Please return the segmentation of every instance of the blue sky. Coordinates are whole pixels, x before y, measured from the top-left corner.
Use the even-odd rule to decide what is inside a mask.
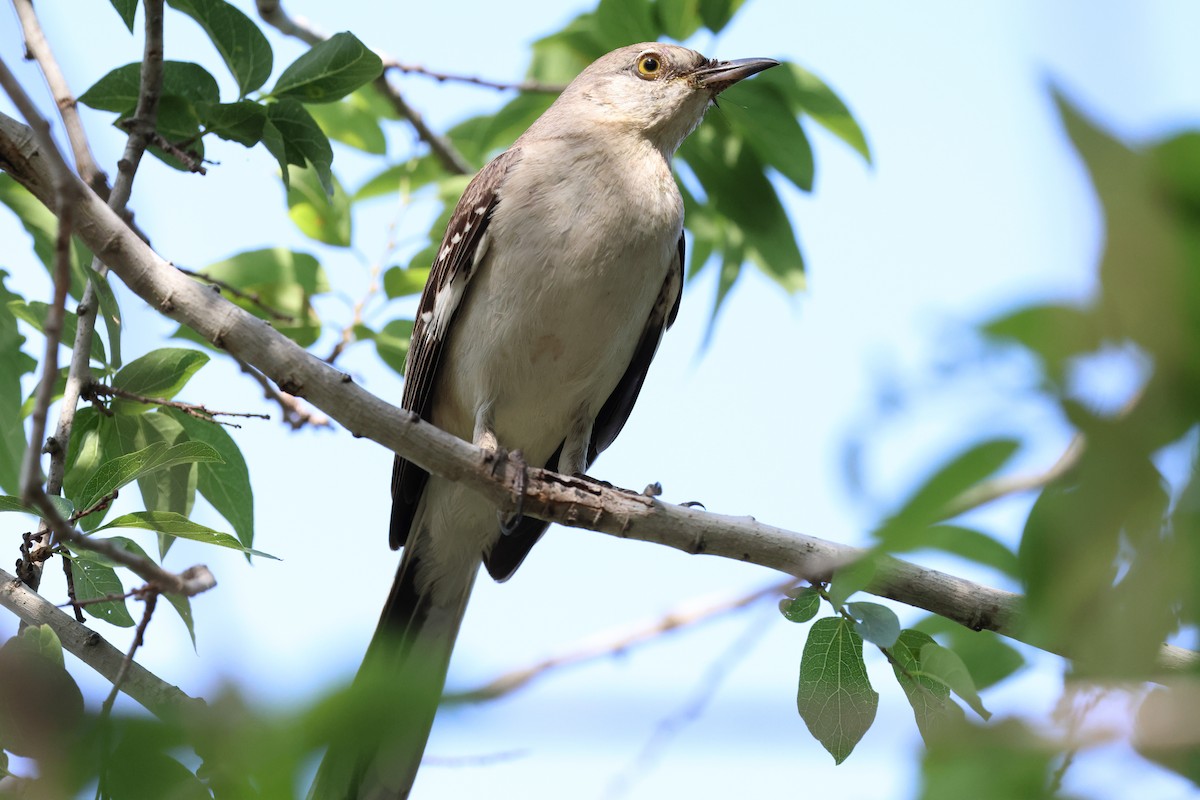
[[[712,57],[789,57],[823,76],[845,99],[865,129],[876,159],[870,168],[833,138],[811,127],[819,170],[813,195],[782,189],[810,269],[808,293],[790,298],[749,269],[725,303],[710,347],[701,347],[715,285],[710,271],[691,284],[627,428],[593,473],[624,487],[662,481],[667,501],[701,500],[711,511],[739,514],[837,541],[862,542],[871,525],[954,448],[991,434],[1018,434],[1027,442],[1010,469],[1034,470],[1054,462],[1071,432],[1027,390],[1037,381],[1028,363],[983,351],[972,325],[1016,306],[1048,298],[1087,299],[1103,234],[1095,198],[1057,120],[1047,87],[1057,86],[1088,114],[1130,141],[1147,140],[1200,122],[1199,7],[1182,2],[827,3],[751,0],[727,32],[689,42]],[[596,665],[565,671],[508,700],[446,715],[436,728],[429,754],[446,757],[518,753],[494,765],[427,768],[418,783],[421,796],[582,797],[747,796],[839,786],[848,798],[911,797],[919,742],[908,710],[881,657],[867,657],[881,697],[877,723],[845,765],[836,768],[799,722],[793,702],[803,632],[765,605]],[[385,541],[390,453],[338,431],[288,432],[277,423],[257,423],[237,433],[254,477],[258,546],[285,559],[248,566],[238,557],[180,545],[167,562],[180,569],[200,559],[212,566],[221,586],[195,602],[199,653],[169,614],[156,621],[140,660],[191,693],[212,694],[227,680],[267,704],[291,705],[353,674],[391,580],[395,559]],[[451,672],[451,685],[469,686],[610,627],[651,619],[686,599],[733,596],[774,580],[769,572],[576,530],[555,529],[511,583],[478,585]],[[317,253],[344,295],[321,305],[327,320],[340,323],[367,283],[368,269],[356,256],[311,244],[290,225],[271,159],[236,147],[213,147],[218,166],[205,178],[185,177],[149,161],[139,176],[132,206],[160,253],[192,268],[256,247],[281,244]],[[327,31],[346,29],[405,61],[503,80],[523,74],[528,44],[587,6],[538,1],[520,7],[494,3],[397,4],[292,2],[287,7]],[[80,92],[112,65],[140,57],[140,46],[98,2],[38,6],[72,86]],[[1090,797],[1192,797],[1188,785],[1128,757],[1128,747],[1113,744],[1084,755],[1068,774],[1067,789]],[[1030,651],[1032,669],[984,696],[993,712],[1022,714],[1047,728],[1061,689],[1059,661]],[[410,77],[402,84],[410,100],[438,128],[503,102],[497,93]],[[657,727],[691,703],[712,665],[734,644],[741,654],[699,714],[646,763],[638,755]],[[235,368],[214,361],[189,387],[188,399],[256,411],[265,404]],[[28,258],[16,223],[0,215],[1,266],[15,273],[14,286],[45,295],[44,273]],[[398,401],[401,382],[364,347],[349,352],[340,365],[374,392]],[[168,14],[167,56],[204,61],[222,81],[220,63],[183,16]],[[394,211],[384,201],[356,217],[356,244],[370,260],[382,248]],[[174,327],[126,302],[128,350],[148,350]],[[1015,543],[1028,497],[976,514],[973,522]],[[120,139],[103,114],[86,113],[100,158],[114,164]],[[399,240],[414,251],[431,213],[418,204],[401,218]],[[334,167],[350,186],[366,177],[367,162],[339,149]],[[938,558],[921,561],[1000,586],[1001,576]],[[0,56],[32,79],[7,21]],[[275,38],[277,72],[302,48]],[[402,129],[392,140],[391,156],[403,158],[413,141]],[[95,696],[102,682],[81,668],[79,678]],[[104,634],[123,647],[127,632],[105,628]],[[1120,722],[1118,701],[1099,715]]]

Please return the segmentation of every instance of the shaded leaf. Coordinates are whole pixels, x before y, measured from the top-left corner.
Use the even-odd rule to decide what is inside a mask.
[[[81,691],[65,668],[61,644],[57,636],[48,625],[26,627],[18,636],[12,637],[0,647],[0,674],[5,678],[0,683],[0,747],[16,755],[49,760],[61,755],[62,743],[74,741],[84,721],[84,703]],[[0,767],[7,766],[7,762],[0,762]]]
[[[239,96],[243,96],[263,85],[272,71],[273,54],[269,42],[253,21],[238,9],[223,0],[168,0],[169,5],[193,18],[205,31],[232,73],[239,88]]]
[[[832,578],[828,592],[831,602],[835,608],[842,606],[849,597],[868,586],[875,575],[877,568],[877,560],[875,554],[867,552],[856,561],[837,569]]]
[[[930,615],[914,626],[915,630],[929,635],[943,637],[943,643],[960,656],[967,668],[977,688],[982,691],[1010,676],[1025,665],[1025,660],[1021,653],[998,634],[987,630],[975,631],[938,615]]]
[[[921,649],[934,641],[928,634],[907,628],[901,632],[891,650],[894,661],[893,671],[913,710],[916,723],[923,739],[928,743],[933,735],[949,723],[962,720],[964,716],[961,708],[950,699],[950,689],[942,682],[924,675],[920,658]]]
[[[23,505],[17,497],[4,495],[0,495],[0,512],[15,512],[28,514],[40,517],[41,513],[38,509]],[[47,495],[48,499],[62,517],[67,519],[74,511],[74,505],[65,498],[53,495]]]
[[[1017,556],[1003,544],[983,532],[959,526],[947,525],[937,525],[926,527],[916,526],[890,525],[881,530],[882,546],[892,553],[909,552],[922,549],[934,549],[960,556],[969,560],[992,567],[1011,577],[1020,579],[1020,571]]]
[[[699,0],[699,12],[705,26],[714,33],[718,33],[728,24],[745,0]]]
[[[333,194],[333,186],[331,168],[333,153],[328,138],[302,104],[289,98],[268,105],[268,125],[264,126],[263,142],[280,162],[286,186],[290,183],[287,165],[303,166],[311,164],[327,194]]]
[[[138,4],[138,0],[110,0],[113,7],[120,16],[123,22],[130,32],[133,32]]]
[[[790,181],[804,191],[812,191],[814,178],[814,162],[812,149],[802,128],[781,90],[772,84],[756,81],[747,81],[737,85],[722,95],[720,111],[728,118],[736,132],[745,139],[763,163],[777,170]]]
[[[243,545],[249,547],[253,544],[254,534],[253,495],[248,468],[239,448],[225,427],[194,418],[176,409],[163,408],[156,412],[171,417],[183,428],[189,440],[205,442],[217,452],[222,460],[197,463],[198,490],[208,501],[230,524]]]
[[[190,599],[185,595],[174,593],[166,593],[159,596],[168,601],[183,621],[191,639],[194,649],[196,646],[196,641],[193,616],[190,606]],[[126,550],[148,561],[153,561],[143,548],[136,542],[126,537],[120,536],[110,536],[106,540],[117,544]]]
[[[791,63],[786,63],[755,77],[754,84],[765,83],[780,88],[793,113],[806,115],[846,143],[859,153],[868,164],[872,159],[868,143],[860,126],[841,99],[819,77],[799,66]]]
[[[1052,769],[1060,757],[1059,748],[1041,740],[1035,732],[1016,719],[1008,719],[986,726],[967,723],[965,719],[961,724],[949,724],[929,738],[929,746],[923,756],[920,800],[961,800],[968,797],[974,800],[1051,800],[1063,797],[1053,790]]]
[[[878,704],[878,693],[873,690],[868,679],[862,653],[862,639],[841,616],[817,620],[812,626],[802,655],[797,703],[800,714],[809,730],[839,764],[845,760],[873,722]]]
[[[0,201],[14,213],[33,240],[33,250],[53,280],[55,270],[55,258],[58,221],[53,213],[7,173],[0,172]],[[71,248],[70,286],[69,293],[76,300],[81,299],[91,272],[92,255],[77,238],[73,238]],[[15,295],[11,295],[10,299],[22,299]]]
[[[262,140],[265,126],[267,122],[267,107],[254,101],[243,100],[233,103],[221,103],[199,106],[202,121],[206,128],[224,139],[250,147]]]
[[[15,494],[20,492],[20,470],[27,444],[24,427],[14,422],[23,418],[21,377],[35,368],[36,362],[21,350],[26,340],[20,332],[10,304],[22,302],[19,296],[9,291],[3,281],[9,277],[7,272],[0,270],[0,418],[10,422],[0,426],[0,489]]]
[[[7,306],[10,314],[30,325],[41,334],[45,335],[45,325],[50,309],[49,303],[38,301],[9,300]],[[63,315],[60,344],[70,350],[76,336],[77,324],[77,314],[68,310]],[[101,363],[108,363],[103,341],[98,336],[93,336],[91,344],[91,358]]]
[[[963,661],[956,653],[933,642],[921,646],[919,657],[922,670],[922,674],[943,683],[952,691],[961,698],[986,721],[991,715],[983,705],[970,675]]]
[[[407,195],[421,187],[437,181],[446,175],[444,167],[431,156],[425,155],[387,168],[370,179],[355,192],[353,198],[356,201],[382,196]]]
[[[658,27],[668,36],[677,41],[685,41],[699,29],[702,23],[699,13],[699,0],[658,0],[653,7]]]
[[[88,276],[94,287],[99,306],[98,313],[98,318],[104,322],[108,336],[110,355],[109,366],[114,369],[118,369],[122,366],[121,343],[121,335],[122,317],[116,298],[106,277],[95,271],[90,271]]]
[[[115,112],[119,114],[129,114],[135,111],[139,92],[141,62],[134,62],[110,71],[79,97],[79,101],[95,109]],[[214,104],[219,102],[219,90],[216,80],[202,67],[196,63],[165,60],[163,66],[162,97],[176,96],[194,103],[199,102]]]
[[[864,640],[883,648],[891,648],[896,642],[901,630],[899,621],[894,611],[886,606],[871,602],[852,602],[846,604],[846,609],[858,621],[854,629]]]
[[[82,602],[110,596],[124,594],[125,590],[113,567],[100,559],[85,551],[76,551],[72,558],[72,572],[77,600]],[[88,615],[120,627],[132,627],[135,623],[129,612],[124,598],[99,602],[92,602],[83,606],[83,611]]]

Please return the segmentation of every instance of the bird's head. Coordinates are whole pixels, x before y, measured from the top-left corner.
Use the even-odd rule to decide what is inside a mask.
[[[719,62],[687,48],[663,43],[641,43],[615,50],[593,62],[565,90],[562,100],[569,101],[574,113],[586,108],[585,115],[590,123],[616,127],[645,136],[669,157],[700,122],[707,108],[719,93],[741,80],[778,64],[776,60],[763,57]]]

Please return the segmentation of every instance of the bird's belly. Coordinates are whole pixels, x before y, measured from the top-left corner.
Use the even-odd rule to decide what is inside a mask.
[[[473,280],[454,326],[443,374],[457,435],[471,440],[478,410],[485,409],[498,441],[505,448],[522,450],[530,463],[543,464],[579,423],[590,423],[626,371],[674,257],[674,242],[663,241],[608,253],[583,267],[565,264],[550,253],[539,263],[506,261],[501,255],[487,260]]]

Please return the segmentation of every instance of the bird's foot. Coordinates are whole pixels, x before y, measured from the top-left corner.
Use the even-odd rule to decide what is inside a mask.
[[[528,480],[528,466],[520,450],[514,450],[509,452],[498,451],[497,463],[511,461],[518,466],[517,484],[515,490],[515,510],[510,514],[498,513],[500,531],[502,535],[508,536],[516,531],[523,516],[524,498]]]

